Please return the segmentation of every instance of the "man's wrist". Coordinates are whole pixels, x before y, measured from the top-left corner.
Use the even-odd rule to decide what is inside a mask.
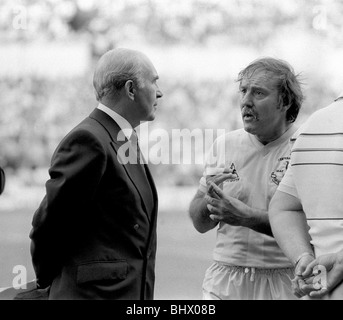
[[[267,224],[269,223],[268,218],[268,214],[265,212],[255,209],[251,207],[247,206],[247,217],[246,222],[244,226],[254,230],[254,229],[263,227]]]
[[[314,252],[304,252],[298,256],[295,260],[294,263],[293,262],[295,268],[296,268],[301,259],[307,256],[312,256],[314,259],[315,257],[313,253]]]

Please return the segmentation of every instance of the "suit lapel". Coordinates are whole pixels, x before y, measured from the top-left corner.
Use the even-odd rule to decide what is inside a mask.
[[[151,187],[151,190],[153,194],[154,202],[155,203],[157,204],[158,196],[156,187],[152,176],[149,168],[147,164],[144,164],[144,168]]]
[[[106,129],[110,136],[112,141],[110,143],[116,154],[117,158],[122,165],[125,169],[128,176],[137,190],[142,200],[144,210],[147,214],[149,221],[151,221],[151,215],[154,209],[154,200],[157,199],[157,195],[154,183],[151,175],[149,170],[146,165],[127,163],[126,164],[124,160],[120,161],[121,154],[122,154],[121,150],[129,149],[127,148],[130,147],[130,143],[126,138],[119,136],[121,140],[118,140],[118,135],[120,131],[120,128],[116,122],[110,117],[105,113],[100,110],[96,109],[91,113],[90,117],[97,121]],[[144,172],[144,166],[146,172]]]
[[[150,184],[144,171],[144,167],[139,163],[135,164],[125,163],[127,164],[123,164],[128,176],[131,180],[140,195],[144,205],[144,208],[148,216],[150,221],[152,211],[154,207],[154,203]],[[122,147],[124,143],[118,142],[119,143],[111,142],[112,147],[116,152],[118,158],[120,158],[120,153],[119,148]]]

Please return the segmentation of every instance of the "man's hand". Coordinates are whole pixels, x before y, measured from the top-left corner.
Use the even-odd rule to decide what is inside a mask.
[[[314,281],[313,283],[314,276],[309,277],[305,278],[303,275],[303,273],[310,262],[311,262],[315,259],[313,254],[311,253],[307,253],[309,254],[305,254],[296,262],[295,269],[295,277],[292,281],[292,288],[293,292],[296,297],[300,298],[307,295],[312,291],[315,290],[314,285]]]
[[[236,178],[236,175],[235,175],[230,172],[226,170],[223,173],[215,175],[210,175],[206,176],[206,180],[208,191],[211,189],[211,182],[212,182],[221,188],[222,188],[222,184],[225,180],[234,179]]]
[[[193,224],[197,231],[201,233],[207,232],[217,226],[218,222],[214,220],[209,217],[211,213],[208,209],[207,204],[205,197],[205,192],[198,190],[197,194],[194,197],[190,205],[189,211]],[[208,195],[208,192],[211,192],[211,187],[212,189],[211,183],[218,184],[218,185],[222,184],[225,180],[235,177],[232,173],[225,169],[224,172],[217,175],[209,175],[206,177],[207,185],[207,190],[206,194]]]
[[[208,194],[204,197],[207,202],[207,207],[210,212],[210,218],[215,221],[220,221],[235,226],[241,226],[250,227],[250,222],[251,218],[250,211],[251,213],[251,208],[241,201],[228,195],[224,195],[223,191],[213,182],[210,182],[208,190]],[[219,178],[215,181],[221,181]]]
[[[310,297],[316,298],[320,298],[334,289],[339,283],[343,281],[343,249],[341,252],[323,255],[318,257],[310,263],[308,265],[302,275],[303,278],[314,276],[314,282],[317,283],[316,290],[311,290],[309,285],[305,285],[302,290],[310,290],[309,294]]]

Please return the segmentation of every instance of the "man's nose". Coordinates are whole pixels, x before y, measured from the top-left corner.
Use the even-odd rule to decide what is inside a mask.
[[[162,98],[163,96],[163,92],[158,88],[158,89],[156,93],[157,98]]]
[[[246,92],[244,96],[242,96],[241,100],[241,104],[242,108],[244,106],[252,106],[253,104],[252,100],[252,96],[250,92]]]

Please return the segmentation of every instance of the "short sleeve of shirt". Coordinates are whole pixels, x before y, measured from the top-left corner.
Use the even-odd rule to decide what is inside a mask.
[[[211,147],[207,155],[206,159],[205,168],[202,176],[199,182],[199,186],[198,190],[204,193],[207,193],[207,189],[206,178],[207,175],[216,174],[214,173],[221,169],[219,168],[218,167],[218,155],[220,147],[224,142],[225,144],[225,138],[222,136],[215,140],[215,141]]]
[[[199,182],[199,186],[198,190],[204,193],[207,193],[207,191],[206,176],[207,168],[211,166],[211,164],[216,163],[216,158],[213,152],[215,143],[214,143],[211,148],[209,153],[207,156],[206,161],[205,168],[203,172],[203,176],[201,178]]]
[[[291,157],[291,162],[284,176],[279,185],[277,190],[284,192],[298,198],[298,194],[294,181],[294,168],[292,165],[292,159]],[[296,145],[296,141],[306,125],[306,121],[293,135],[290,140],[291,144],[291,148],[293,151],[294,145],[295,143]]]
[[[279,185],[277,190],[284,192],[291,195],[295,197],[298,197],[298,195],[296,187],[294,183],[293,174],[293,167],[290,165],[285,174]]]

